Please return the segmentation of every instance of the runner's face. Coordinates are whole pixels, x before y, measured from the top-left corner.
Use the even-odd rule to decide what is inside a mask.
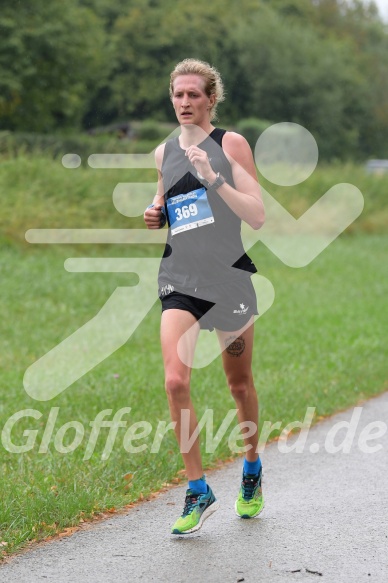
[[[214,95],[208,97],[204,91],[205,81],[200,75],[180,75],[175,80],[173,86],[173,96],[172,100],[176,115],[178,120],[181,125],[185,125],[194,124],[200,126],[205,123],[209,123],[211,108],[214,102]]]

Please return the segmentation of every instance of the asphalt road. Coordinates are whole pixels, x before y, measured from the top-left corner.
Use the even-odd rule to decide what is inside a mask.
[[[134,581],[169,583],[231,583],[284,582],[387,583],[388,576],[388,392],[363,404],[361,409],[351,409],[322,422],[303,434],[308,438],[302,452],[281,453],[278,442],[268,444],[262,456],[264,472],[263,485],[266,506],[259,518],[243,521],[234,515],[234,502],[240,479],[241,462],[233,463],[206,475],[221,504],[220,509],[207,520],[200,531],[184,537],[175,537],[169,534],[171,525],[180,513],[183,505],[185,486],[176,487],[155,499],[137,506],[125,515],[112,517],[72,536],[39,546],[16,557],[0,568],[0,583],[40,583],[44,581],[60,583],[126,583]],[[337,423],[352,420],[356,430],[352,439],[351,432]],[[340,444],[347,444],[349,452],[333,451]],[[285,444],[290,446],[299,437],[294,437]],[[379,449],[373,453],[366,448]]]

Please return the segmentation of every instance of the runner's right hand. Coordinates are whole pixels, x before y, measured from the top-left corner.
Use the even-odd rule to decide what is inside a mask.
[[[144,220],[146,225],[148,229],[160,229],[163,218],[162,215],[162,205],[155,205],[151,208],[147,208],[144,213]]]

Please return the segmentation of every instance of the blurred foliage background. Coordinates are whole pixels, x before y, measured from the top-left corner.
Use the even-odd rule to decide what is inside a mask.
[[[86,245],[82,244],[32,245],[24,237],[28,229],[140,229],[144,224],[142,216],[125,216],[111,202],[117,184],[156,182],[155,169],[96,169],[87,165],[87,156],[94,153],[149,152],[178,125],[168,95],[169,73],[178,61],[189,56],[207,60],[221,71],[228,97],[219,107],[219,126],[242,132],[253,148],[262,131],[275,122],[297,122],[311,131],[319,144],[320,164],[306,181],[291,187],[272,184],[259,175],[261,185],[297,219],[334,185],[347,182],[360,188],[366,203],[362,214],[316,261],[300,270],[283,265],[274,253],[258,242],[251,254],[261,273],[273,283],[277,295],[273,308],[259,320],[253,361],[263,420],[282,421],[282,426],[304,417],[307,406],[315,405],[318,419],[386,390],[386,320],[387,275],[388,173],[367,172],[366,158],[388,158],[388,32],[373,3],[347,0],[205,0],[0,0],[0,272],[1,282],[0,323],[0,428],[18,411],[33,407],[43,414],[30,431],[39,437],[32,450],[16,454],[2,447],[0,453],[0,560],[30,541],[41,540],[107,511],[111,513],[183,478],[182,461],[172,432],[168,433],[157,456],[147,451],[128,455],[120,433],[110,459],[101,459],[108,432],[103,430],[91,460],[83,460],[83,446],[65,455],[56,449],[54,437],[46,454],[39,453],[46,420],[53,406],[61,408],[56,431],[75,420],[86,428],[85,447],[91,431],[90,422],[100,410],[132,406],[130,424],[145,419],[156,429],[159,420],[169,419],[158,333],[160,307],[156,303],[130,340],[52,401],[36,402],[23,389],[23,378],[28,366],[94,318],[116,288],[132,285],[129,273],[68,273],[62,266],[71,257],[161,257],[163,245]],[[217,361],[193,374],[195,404],[200,417],[205,409],[214,410],[217,427],[233,404]],[[206,469],[231,456],[226,439],[214,453],[203,453]],[[83,158],[79,168],[64,168],[59,155],[72,152]],[[13,443],[24,444],[30,421],[23,420],[14,430]],[[148,189],[144,189],[144,207],[151,202]],[[65,445],[74,437],[66,432]]]
[[[82,132],[116,123],[146,120],[150,122],[176,122],[168,95],[169,74],[176,62],[189,56],[209,61],[219,69],[225,82],[228,98],[219,108],[220,125],[256,135],[273,122],[288,121],[299,123],[311,131],[318,142],[321,158],[325,160],[362,160],[367,157],[388,158],[387,132],[388,128],[388,44],[387,25],[381,20],[374,2],[330,0],[197,0],[194,4],[181,0],[97,0],[31,0],[27,1],[1,0],[0,27],[0,138],[9,140],[9,132],[19,134],[25,142],[31,141],[31,134],[61,135]]]

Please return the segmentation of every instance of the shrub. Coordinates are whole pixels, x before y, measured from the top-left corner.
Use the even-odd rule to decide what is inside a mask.
[[[272,125],[273,122],[257,118],[246,118],[239,121],[236,126],[236,131],[243,135],[247,140],[252,149],[255,147],[257,140],[261,134],[265,130]]]

